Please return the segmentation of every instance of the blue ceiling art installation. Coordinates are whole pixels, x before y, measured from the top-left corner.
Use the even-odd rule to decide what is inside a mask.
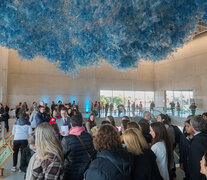
[[[109,64],[120,70],[124,70],[137,67],[139,61],[143,59],[147,60],[156,61],[164,59],[177,48],[182,46],[187,41],[190,34],[194,30],[197,23],[203,19],[206,23],[206,19],[207,0],[0,0],[0,45],[17,50],[20,56],[26,59],[31,60],[36,57],[43,57],[54,64],[63,71],[73,76],[77,73],[80,67],[89,67],[99,65],[103,59]]]

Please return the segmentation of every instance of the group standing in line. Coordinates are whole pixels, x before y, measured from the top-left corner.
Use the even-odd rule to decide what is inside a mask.
[[[65,179],[80,180],[84,179],[88,180],[105,179],[113,180],[124,179],[135,179],[170,180],[175,179],[176,171],[173,153],[177,145],[179,146],[180,156],[180,167],[185,171],[185,179],[193,180],[197,179],[199,180],[206,179],[207,171],[206,163],[207,141],[207,118],[206,114],[188,117],[185,122],[183,132],[176,126],[171,123],[171,118],[165,114],[161,114],[157,116],[157,122],[151,122],[151,113],[147,111],[143,113],[143,118],[138,122],[133,121],[127,116],[121,117],[121,128],[117,127],[113,116],[107,116],[98,127],[96,120],[96,114],[91,113],[86,121],[84,121],[76,103],[63,105],[61,101],[55,104],[53,102],[50,109],[43,101],[38,106],[35,101],[30,109],[25,102],[17,111],[17,120],[13,127],[12,133],[14,136],[14,145],[13,164],[12,171],[17,171],[17,165],[19,149],[21,149],[21,154],[20,171],[25,172],[25,178],[29,180],[32,179],[55,179],[60,180]]]

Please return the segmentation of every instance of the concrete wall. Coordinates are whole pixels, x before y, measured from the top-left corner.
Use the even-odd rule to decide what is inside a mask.
[[[54,65],[43,59],[38,58],[33,61],[26,61],[21,59],[18,55],[16,51],[10,50],[8,60],[9,58],[8,85],[8,100],[9,104],[13,107],[19,102],[27,101],[30,104],[35,100],[39,101],[43,99],[50,103],[52,100],[56,100],[62,99],[64,103],[74,99],[83,107],[90,106],[90,101],[99,100],[100,90],[154,90],[153,75],[153,64],[149,62],[145,62],[140,64],[139,68],[135,70],[131,70],[127,72],[119,72],[108,65],[104,63],[99,67],[95,68],[81,69],[80,74],[76,77],[74,79],[64,74],[54,66]]]
[[[26,61],[21,59],[18,55],[16,51],[10,50],[9,51],[5,48],[0,48],[0,101],[4,96],[4,100],[8,99],[8,102],[12,108],[19,102],[27,101],[30,105],[35,100],[39,101],[43,99],[48,102],[55,101],[62,99],[64,103],[74,99],[85,108],[86,104],[89,108],[90,101],[98,100],[99,96],[100,90],[155,90],[155,103],[157,107],[163,107],[165,103],[164,94],[165,90],[193,90],[195,99],[196,102],[201,109],[206,109],[207,105],[207,87],[206,83],[207,75],[207,34],[205,34],[187,43],[180,49],[166,60],[154,64],[150,62],[146,62],[140,63],[139,68],[135,70],[131,70],[127,72],[119,72],[108,65],[104,63],[99,67],[95,68],[81,69],[79,75],[73,79],[63,73],[52,64],[45,60],[40,58],[37,58],[32,61]],[[8,74],[8,84],[7,81],[7,72]]]
[[[179,49],[177,52],[172,54],[167,60],[155,63],[155,68],[154,66],[155,74],[155,94],[156,100],[159,105],[164,105],[164,90],[194,90],[194,97],[195,101],[200,109],[207,109],[207,86],[206,82],[207,78],[207,34],[204,34],[191,41],[185,44],[183,48]]]
[[[6,102],[7,100],[7,84],[8,68],[8,49],[6,48],[0,48],[0,102]]]

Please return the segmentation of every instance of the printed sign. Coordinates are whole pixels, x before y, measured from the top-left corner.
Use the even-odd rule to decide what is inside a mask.
[[[12,139],[13,141],[13,136],[11,132],[5,137],[5,144],[8,144]]]
[[[0,149],[4,146],[5,142],[4,138],[0,138]]]
[[[9,158],[13,153],[13,151],[10,145],[7,145],[5,149],[0,153],[0,167],[4,166],[3,165]]]

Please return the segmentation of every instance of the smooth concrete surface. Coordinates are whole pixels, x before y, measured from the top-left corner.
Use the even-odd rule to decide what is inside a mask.
[[[8,78],[7,80],[8,74],[8,49],[6,48],[0,47],[0,102],[5,101],[7,101],[7,86],[8,80],[7,82]]]
[[[165,104],[165,90],[194,90],[194,98],[199,109],[205,110],[207,106],[207,93],[206,89],[207,67],[207,33],[202,35],[187,43],[176,52],[171,54],[167,60],[154,63],[147,61],[139,63],[139,67],[134,70],[130,70],[126,72],[119,72],[104,62],[99,65],[101,66],[93,68],[80,69],[80,74],[73,78],[71,78],[66,74],[56,68],[54,64],[50,63],[42,58],[37,58],[32,61],[29,61],[21,59],[16,51],[0,47],[0,101],[4,101],[8,100],[10,107],[14,107],[19,102],[27,101],[30,105],[35,100],[39,101],[44,100],[49,103],[53,100],[58,101],[60,98],[64,102],[75,100],[82,105],[82,108],[89,106],[90,102],[100,99],[100,90],[146,90],[155,91],[155,101],[156,107],[163,107]]]
[[[193,40],[186,43],[183,47],[179,49],[168,58],[168,60],[162,61],[155,63],[154,67],[155,77],[154,82],[155,86],[155,100],[158,106],[164,106],[164,90],[194,90],[194,98],[197,105],[199,109],[206,110],[207,106],[207,90],[206,92],[207,86],[206,82],[207,76],[207,32],[197,37]]]
[[[41,58],[37,58],[32,61],[23,60],[18,56],[17,51],[9,50],[9,54],[8,59],[9,62],[8,67],[8,101],[11,107],[15,107],[16,104],[21,101],[22,102],[27,101],[30,105],[35,100],[39,101],[43,99],[44,100],[50,103],[53,99],[57,102],[60,98],[64,103],[70,101],[74,99],[83,108],[88,104],[90,108],[90,101],[100,100],[100,90],[154,90],[153,77],[153,67],[151,62],[144,62],[140,64],[138,69],[132,70],[125,72],[120,72],[116,70],[107,64],[103,62],[99,67],[94,68],[80,69],[80,73],[75,78],[71,78],[66,74],[56,68],[55,65]]]

